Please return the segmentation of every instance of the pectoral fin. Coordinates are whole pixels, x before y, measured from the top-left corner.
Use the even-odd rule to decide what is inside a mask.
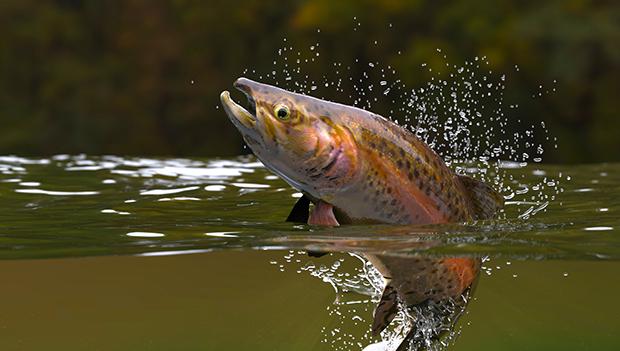
[[[295,204],[291,211],[286,220],[287,222],[302,223],[308,223],[309,215],[309,208],[310,202],[309,198],[303,195]]]
[[[309,223],[310,213],[309,209],[310,205],[310,199],[304,194],[295,204],[292,209],[286,220],[287,222],[300,223]],[[308,256],[313,257],[322,257],[328,253],[317,251],[307,251]]]
[[[334,207],[330,204],[323,201],[319,200],[315,205],[311,212],[308,220],[308,224],[314,225],[333,226],[338,226],[340,225],[335,216],[334,211]]]
[[[382,332],[391,322],[397,313],[398,311],[398,294],[395,288],[388,283],[384,289],[381,299],[375,311],[372,327],[372,335],[375,336]]]
[[[482,182],[467,176],[457,176],[462,183],[467,191],[474,209],[474,219],[483,220],[492,218],[504,205],[504,197],[488,185]]]

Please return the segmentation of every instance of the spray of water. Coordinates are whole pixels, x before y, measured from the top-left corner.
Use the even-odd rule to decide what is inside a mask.
[[[507,209],[502,215],[505,220],[527,220],[546,209],[562,190],[561,182],[570,178],[561,174],[549,174],[535,169],[536,183],[526,183],[524,174],[515,177],[514,169],[543,162],[544,146],[536,141],[543,139],[557,147],[557,139],[550,134],[543,121],[523,129],[519,115],[519,105],[506,103],[504,94],[511,74],[518,74],[518,67],[512,72],[493,72],[487,57],[476,57],[461,63],[451,63],[440,48],[435,53],[444,66],[435,70],[425,63],[420,66],[421,73],[431,76],[429,81],[417,87],[410,87],[403,83],[396,67],[376,61],[362,62],[359,58],[351,63],[334,62],[321,49],[320,41],[300,49],[283,38],[283,45],[274,56],[273,67],[265,73],[247,69],[243,73],[285,89],[322,98],[326,95],[337,101],[382,114],[393,121],[406,127],[435,150],[459,174],[466,174],[491,184],[505,196]],[[463,296],[463,300],[440,305],[429,304],[411,309],[402,308],[390,326],[381,335],[383,342],[380,349],[392,350],[413,326],[417,332],[408,349],[441,350],[461,332],[453,327],[454,321],[462,312],[469,296]],[[341,295],[351,292],[369,295],[372,302],[378,302],[384,284],[383,277],[364,259],[354,278],[338,271],[341,261],[337,259],[331,267],[309,264],[297,270],[309,273],[334,287],[338,297],[329,310],[331,314],[361,318],[357,311],[342,311],[353,307],[355,303],[343,303]],[[358,338],[344,331],[345,322],[350,322],[349,317],[343,317],[341,326],[323,330],[324,339],[334,350],[349,349],[371,341],[370,330]],[[310,73],[321,59],[330,62],[328,71],[317,77]],[[388,111],[374,111],[374,106],[389,106]],[[539,86],[538,97],[542,94],[543,87]]]

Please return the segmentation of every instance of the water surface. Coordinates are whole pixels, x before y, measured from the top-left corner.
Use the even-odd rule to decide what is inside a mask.
[[[563,350],[616,350],[620,345],[620,305],[616,299],[620,251],[619,224],[620,165],[610,164],[571,166],[507,163],[501,169],[512,190],[502,191],[507,198],[505,218],[491,222],[429,226],[349,226],[328,229],[282,222],[299,194],[249,156],[232,159],[156,159],[59,155],[48,159],[29,159],[11,156],[0,157],[0,267],[4,283],[0,297],[4,302],[0,322],[0,344],[3,350],[78,350],[98,348],[108,350],[335,350],[358,349],[378,340],[368,336],[375,301],[361,274],[361,261],[345,252],[399,255],[461,255],[485,257],[483,271],[472,301],[455,329],[458,336],[448,349],[458,350],[511,350],[532,349]],[[335,251],[321,258],[308,258],[303,249]]]

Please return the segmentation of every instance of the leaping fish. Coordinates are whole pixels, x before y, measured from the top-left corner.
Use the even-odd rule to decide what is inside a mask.
[[[220,98],[226,113],[253,152],[267,168],[304,194],[294,206],[288,220],[316,225],[335,226],[343,224],[370,223],[419,224],[461,222],[492,218],[503,206],[503,197],[488,185],[469,177],[455,174],[432,149],[407,129],[377,114],[357,108],[296,93],[240,77],[233,85],[248,98],[248,107],[244,108],[232,100],[228,91],[222,92]],[[366,255],[388,281],[376,312],[372,330],[376,335],[390,323],[396,312],[398,300],[410,306],[425,302],[458,297],[471,287],[479,273],[480,261],[474,258],[413,259]]]

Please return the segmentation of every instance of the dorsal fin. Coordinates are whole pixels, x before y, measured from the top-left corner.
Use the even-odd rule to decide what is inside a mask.
[[[488,185],[482,182],[467,176],[461,176],[457,176],[466,190],[471,201],[474,212],[473,215],[474,219],[479,220],[491,219],[504,205],[504,197]]]

